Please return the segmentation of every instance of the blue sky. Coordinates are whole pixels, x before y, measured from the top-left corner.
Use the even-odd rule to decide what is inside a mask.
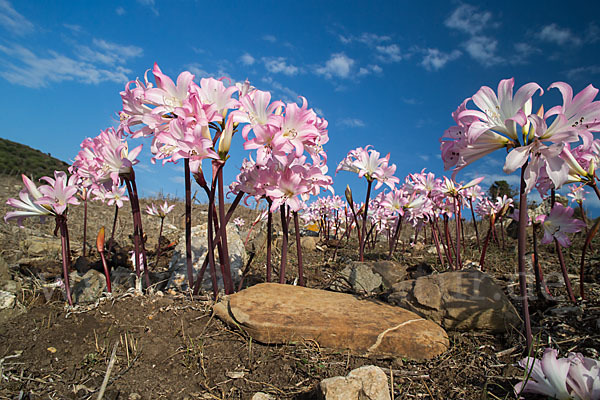
[[[577,92],[590,83],[600,88],[600,23],[595,22],[600,5],[591,1],[469,2],[436,1],[424,2],[288,1],[230,2],[144,0],[134,1],[34,1],[0,0],[0,106],[4,116],[0,136],[42,150],[68,162],[73,159],[82,140],[112,125],[121,105],[119,94],[126,82],[142,76],[156,61],[164,72],[175,78],[182,70],[190,70],[198,78],[227,76],[236,82],[247,78],[259,89],[272,91],[273,97],[294,102],[299,95],[307,97],[310,106],[329,121],[328,151],[330,174],[349,149],[370,144],[383,154],[390,152],[400,178],[425,168],[439,175],[444,173],[437,139],[453,122],[450,113],[484,84],[496,88],[500,79],[515,77],[517,87],[533,80],[546,89],[553,81],[567,81]],[[144,194],[167,193],[182,195],[182,165],[151,165],[149,152],[143,152],[136,173]],[[502,174],[503,153],[467,167],[458,177],[464,180],[485,174],[484,186],[503,178],[516,185],[519,177]],[[351,173],[341,172],[334,178],[336,192],[342,196],[346,184],[352,185],[357,200],[363,197],[365,184]],[[241,137],[234,138],[232,158],[227,164],[225,178],[231,182],[245,155]],[[553,105],[560,103],[558,92],[543,99]]]

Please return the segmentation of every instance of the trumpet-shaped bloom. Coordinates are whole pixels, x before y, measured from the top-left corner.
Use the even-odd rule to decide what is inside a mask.
[[[542,244],[546,244],[552,242],[555,237],[559,244],[564,247],[569,247],[571,243],[566,233],[573,233],[581,231],[585,227],[585,223],[578,219],[573,218],[573,214],[574,210],[570,207],[566,207],[559,203],[556,203],[548,215],[541,215],[536,220],[541,223],[544,231],[544,235],[542,239]]]
[[[36,203],[43,195],[32,181],[24,175],[22,175],[25,188],[19,192],[19,199],[9,198],[6,203],[7,204],[17,209],[18,210],[7,212],[3,219],[7,222],[12,219],[16,219],[19,226],[22,226],[22,222],[25,217],[38,216],[43,219],[43,217],[51,215],[56,215],[52,209]]]
[[[169,205],[166,200],[162,205],[156,206],[153,202],[151,206],[147,206],[146,210],[147,214],[158,217],[163,218],[174,209],[175,205]]]
[[[57,214],[64,214],[68,204],[79,205],[76,195],[78,191],[78,187],[76,185],[76,177],[72,175],[70,179],[64,171],[54,171],[54,178],[46,177],[40,178],[49,184],[40,186],[39,191],[43,196],[37,199],[36,203],[41,205],[50,207]]]
[[[519,382],[515,387],[515,392],[519,394],[523,392],[536,393],[550,396],[559,400],[568,400],[572,398],[567,388],[567,376],[569,372],[570,362],[565,358],[557,359],[558,350],[547,348],[544,352],[543,356],[541,360],[530,357],[528,357],[518,362],[520,366],[527,371],[531,371],[530,379],[525,382]]]

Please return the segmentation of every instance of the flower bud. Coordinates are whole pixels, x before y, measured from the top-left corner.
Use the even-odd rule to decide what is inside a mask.
[[[96,243],[97,249],[99,253],[102,253],[104,251],[105,239],[105,228],[106,227],[102,226],[99,231],[97,236]]]
[[[352,192],[349,186],[348,184],[345,190],[345,196],[347,201],[351,206],[353,205],[353,201]]]

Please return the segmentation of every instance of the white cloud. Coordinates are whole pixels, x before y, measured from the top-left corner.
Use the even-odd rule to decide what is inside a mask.
[[[372,64],[365,67],[360,67],[357,74],[359,76],[363,76],[368,75],[373,73],[378,74],[382,73],[382,69],[381,67],[377,65]]]
[[[38,52],[34,52],[20,45],[15,44],[9,46],[0,45],[0,52],[8,56],[9,60],[4,62],[3,68],[0,72],[0,76],[12,83],[33,88],[47,87],[50,83],[66,81],[76,81],[87,84],[97,84],[108,81],[123,84],[129,80],[127,74],[131,74],[130,70],[121,65],[116,66],[112,65],[103,68],[81,59],[75,59],[52,50],[47,51],[47,55],[42,55]]]
[[[80,25],[72,24],[68,24],[66,23],[62,25],[64,26],[64,27],[70,30],[74,33],[80,33],[84,30],[83,29]]]
[[[425,69],[430,70],[438,70],[442,68],[449,62],[459,58],[462,53],[458,50],[454,50],[450,53],[446,53],[434,48],[429,48],[424,50],[425,54],[421,64]]]
[[[414,98],[401,98],[400,100],[404,103],[410,105],[417,105],[422,104],[422,101],[419,100]]]
[[[569,80],[578,80],[580,81],[584,80],[588,80],[591,75],[600,75],[600,65],[591,65],[593,66],[580,67],[568,70],[566,73]]]
[[[315,71],[317,74],[325,76],[327,78],[337,77],[342,78],[349,78],[352,68],[355,63],[355,61],[347,56],[343,53],[335,53],[331,55],[330,59],[326,62],[324,66],[317,67]]]
[[[86,61],[93,62],[98,62],[109,65],[119,64],[123,64],[129,59],[141,56],[143,53],[143,49],[139,47],[130,45],[122,45],[109,42],[102,39],[93,39],[94,49],[87,46],[78,46],[79,54],[79,58]]]
[[[255,58],[251,55],[248,53],[244,53],[240,58],[241,61],[243,65],[249,66],[253,65],[255,61]]]
[[[491,21],[493,16],[489,11],[485,11],[479,12],[477,7],[467,4],[463,4],[453,11],[453,12],[444,22],[447,27],[458,30],[471,35],[477,34],[487,27],[495,27],[499,25],[497,22],[495,23]]]
[[[377,58],[385,62],[398,62],[402,60],[402,55],[399,46],[395,44],[388,45],[380,45],[376,46]]]
[[[149,8],[153,13],[155,16],[159,16],[159,13],[155,5],[155,0],[137,0],[138,3],[144,6]]]
[[[423,161],[428,162],[430,160],[430,156],[425,154],[421,154],[417,156],[423,160]]]
[[[274,35],[267,34],[262,37],[262,39],[269,42],[274,43],[278,40],[277,39]]]
[[[365,123],[361,120],[356,118],[344,118],[338,122],[338,125],[350,128],[364,127]]]
[[[115,9],[115,13],[120,16],[123,16],[126,12],[126,10],[122,7],[120,6]]]
[[[34,24],[14,9],[11,3],[6,0],[0,0],[0,25],[10,32],[20,36],[32,33],[35,29]]]
[[[280,95],[282,95],[282,99],[287,102],[294,102],[299,98],[299,94],[293,90],[289,88],[284,86],[270,77],[262,78],[262,82],[266,83],[276,90],[277,90]]]
[[[358,42],[366,45],[372,47],[378,44],[380,44],[391,40],[391,37],[386,35],[378,35],[373,33],[369,33],[365,32],[359,36],[347,35],[349,36],[339,35],[338,37],[340,41],[344,44],[349,44],[353,42]]]
[[[197,63],[191,63],[184,66],[190,72],[195,75],[195,79],[198,83],[202,78],[214,77],[212,78],[218,79],[222,77],[226,77],[233,80],[231,76],[226,70],[224,65],[217,65],[216,70],[208,71],[203,68],[201,64]]]
[[[282,73],[289,76],[293,76],[299,72],[299,68],[286,62],[286,58],[282,57],[263,57],[262,60],[267,70],[272,73]]]
[[[485,36],[475,36],[463,43],[466,52],[474,59],[484,66],[489,66],[497,63],[501,60],[499,56],[496,55],[496,51],[498,43],[498,40]]]
[[[565,28],[560,28],[557,24],[553,23],[543,27],[538,34],[539,39],[547,42],[554,43],[560,45],[564,45],[568,44],[577,46],[582,44],[582,40],[573,34],[569,29]]]

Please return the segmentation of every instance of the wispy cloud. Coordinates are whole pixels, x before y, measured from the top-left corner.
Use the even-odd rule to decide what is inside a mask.
[[[364,127],[365,123],[361,120],[356,118],[345,118],[338,121],[338,125],[345,127],[352,128]]]
[[[159,16],[159,12],[155,4],[155,0],[137,0],[138,3],[144,6],[149,8],[155,16]]]
[[[85,61],[94,62],[98,62],[109,65],[120,64],[124,64],[127,60],[141,56],[143,53],[143,49],[139,47],[130,45],[124,45],[108,42],[102,39],[93,39],[93,48],[86,46],[78,46],[79,54],[79,58]]]
[[[315,71],[318,75],[322,75],[328,78],[336,77],[341,78],[347,78],[350,76],[352,68],[355,63],[353,59],[347,56],[343,53],[334,53],[326,63],[322,66],[317,67]]]
[[[90,62],[72,57],[50,50],[45,55],[38,52],[34,52],[18,44],[8,46],[0,45],[0,52],[5,54],[8,59],[4,64],[0,74],[3,78],[12,83],[33,88],[47,87],[52,83],[66,81],[76,81],[87,84],[97,84],[107,81],[125,84],[128,80],[128,75],[132,71],[121,65],[110,65],[106,67],[100,67]]]
[[[391,44],[387,45],[379,45],[375,47],[377,54],[378,59],[384,62],[398,62],[403,59],[403,55],[401,54],[400,47],[396,44]]]
[[[0,26],[2,26],[8,31],[14,34],[21,36],[31,33],[35,30],[35,25],[13,8],[12,4],[6,0],[0,0]]]
[[[263,57],[262,60],[264,64],[266,69],[271,73],[282,73],[286,75],[291,76],[296,75],[300,70],[299,68],[293,65],[287,63],[286,58],[282,57]]]
[[[490,66],[496,64],[501,61],[501,57],[496,54],[498,42],[497,40],[486,36],[474,36],[462,44],[465,50],[465,51],[476,61],[485,66]]]
[[[458,50],[454,50],[448,53],[440,51],[439,49],[433,48],[424,49],[424,56],[421,64],[425,69],[430,70],[438,70],[444,67],[447,63],[456,59],[460,57],[462,53]]]
[[[299,95],[297,92],[287,87],[276,81],[270,77],[264,77],[261,81],[269,85],[278,92],[278,94],[282,96],[282,100],[289,102],[294,102],[298,99]]]
[[[379,44],[387,42],[391,40],[391,37],[386,35],[379,35],[372,33],[363,33],[359,36],[349,35],[339,35],[338,37],[340,41],[344,44],[349,44],[355,42],[361,43],[371,47],[375,46]]]
[[[593,66],[580,67],[571,69],[566,72],[568,79],[571,80],[583,81],[585,77],[585,79],[589,79],[590,76],[595,75],[600,75],[600,65],[591,65]]]
[[[277,40],[277,39],[274,35],[266,34],[267,35],[263,35],[262,39],[271,43],[275,43]]]
[[[250,66],[254,64],[255,63],[255,59],[253,56],[246,52],[240,57],[240,61],[241,61],[243,65]]]
[[[72,32],[76,34],[83,32],[83,28],[79,25],[75,24],[67,24],[66,22],[63,26],[68,29]]]
[[[227,71],[227,67],[223,63],[219,63],[216,67],[208,71],[199,63],[191,63],[184,66],[190,72],[195,75],[196,81],[198,81],[203,78],[213,77],[217,79],[223,77],[229,78],[233,80],[231,76]]]
[[[578,46],[582,44],[582,40],[571,32],[569,29],[559,27],[557,24],[553,23],[545,26],[538,32],[538,38],[544,41],[560,45],[569,45]]]
[[[126,14],[126,10],[122,7],[120,6],[115,9],[115,13],[120,16],[122,16]]]
[[[467,4],[462,4],[452,12],[452,14],[446,19],[444,23],[447,27],[458,30],[471,35],[479,33],[486,27],[496,27],[500,25],[497,21],[492,21],[493,17],[492,13],[488,11],[480,11],[477,7]]]
[[[380,66],[375,64],[372,64],[365,67],[360,67],[357,73],[358,76],[363,76],[371,74],[379,74],[383,71],[381,67]]]

